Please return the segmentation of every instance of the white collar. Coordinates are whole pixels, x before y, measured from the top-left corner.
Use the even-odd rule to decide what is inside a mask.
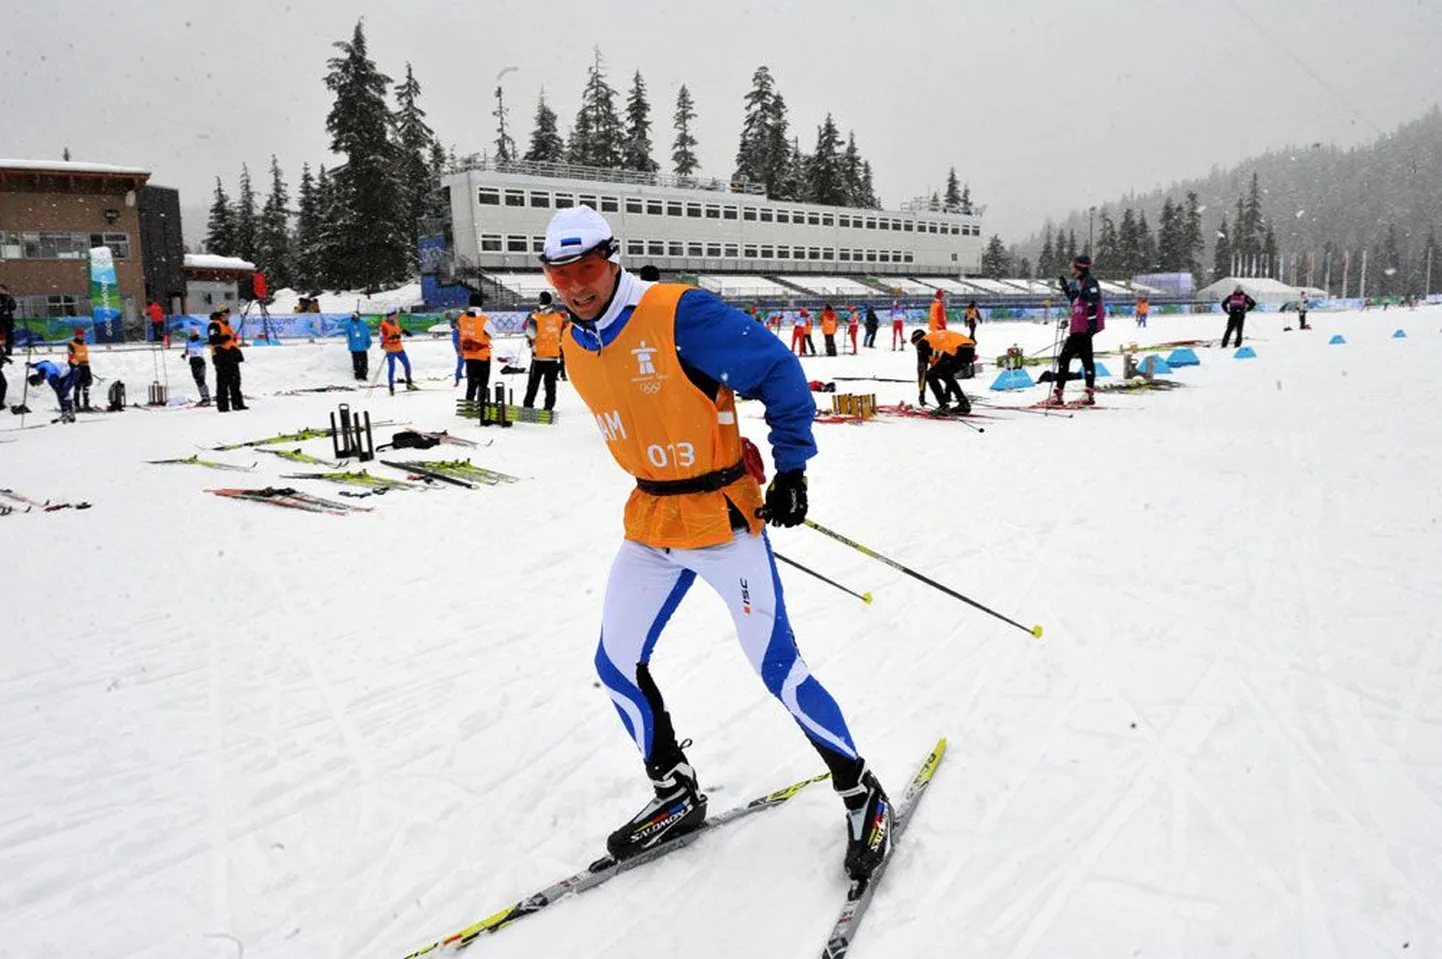
[[[654,284],[643,280],[623,268],[618,275],[615,294],[606,310],[595,322],[596,330],[603,330],[615,321],[623,310],[637,306],[643,294]]]

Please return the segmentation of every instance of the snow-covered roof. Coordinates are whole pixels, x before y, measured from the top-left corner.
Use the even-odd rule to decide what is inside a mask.
[[[242,272],[254,272],[256,268],[255,264],[239,258],[206,254],[184,254],[184,267],[189,269],[237,271]]]
[[[77,161],[13,159],[0,159],[0,169],[45,171],[49,172],[109,174],[149,177],[151,171],[139,168]]]
[[[1286,284],[1273,278],[1240,278],[1228,276],[1220,279],[1196,292],[1195,296],[1199,300],[1217,299],[1229,295],[1239,284],[1245,292],[1259,303],[1276,304],[1298,299],[1304,290],[1311,299],[1325,299],[1331,295],[1320,288]]]

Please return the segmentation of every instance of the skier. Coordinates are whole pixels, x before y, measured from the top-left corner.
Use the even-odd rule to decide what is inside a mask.
[[[879,325],[879,319],[875,311],[874,307],[868,304],[865,311],[865,326],[866,332],[863,343],[868,348],[875,349],[875,343]]]
[[[848,314],[848,334],[851,342],[853,355],[857,355],[858,351],[858,337],[860,322],[860,312],[854,304],[849,307]]]
[[[975,342],[976,327],[980,319],[979,309],[974,299],[966,305],[964,316],[964,321],[968,329],[968,336]]]
[[[1062,291],[1071,302],[1071,313],[1067,337],[1060,353],[1053,394],[1048,405],[1062,406],[1064,389],[1072,357],[1080,358],[1085,374],[1085,394],[1082,405],[1094,405],[1095,366],[1093,350],[1093,336],[1104,328],[1105,308],[1098,282],[1091,274],[1091,257],[1083,253],[1074,258],[1071,269],[1074,283],[1069,283],[1064,277],[1059,279]]]
[[[904,309],[900,306],[899,302],[894,302],[891,312],[892,342],[892,350],[895,351],[904,348],[904,323],[906,314]]]
[[[1136,326],[1139,328],[1146,328],[1148,324],[1149,310],[1149,302],[1148,298],[1144,296],[1139,296],[1136,301]]]
[[[792,333],[790,350],[799,356],[804,355],[806,331],[806,320],[804,316],[804,311],[791,313],[792,325]]]
[[[946,329],[945,295],[943,290],[938,289],[930,306],[928,316],[928,333]]]
[[[359,312],[353,312],[345,323],[344,329],[352,361],[354,379],[363,383],[368,377],[368,351],[372,342],[369,326]]]
[[[827,357],[835,357],[837,353],[835,338],[838,329],[839,319],[835,311],[830,304],[826,304],[820,316],[820,322]]]
[[[37,387],[43,382],[48,383],[54,391],[61,410],[61,422],[72,423],[76,420],[70,392],[78,373],[74,368],[64,371],[53,361],[44,360],[31,364],[28,379],[29,386]]]
[[[403,344],[402,337],[412,335],[409,331],[403,330],[399,322],[399,309],[393,305],[387,312],[380,326],[379,333],[383,350],[386,354],[388,387],[391,395],[395,393],[395,365],[398,359],[404,368],[406,390],[411,391],[419,389],[413,384],[411,365]]]
[[[812,336],[814,325],[812,318],[807,309],[804,306],[800,311],[800,315],[803,321],[803,341],[805,350],[808,355],[815,356],[817,352]]]
[[[921,406],[925,405],[924,384],[929,384],[937,401],[937,411],[943,414],[954,409],[948,402],[954,397],[956,410],[963,414],[970,413],[971,405],[956,378],[958,372],[975,360],[975,344],[971,338],[957,331],[939,330],[927,333],[917,328],[910,337],[917,351]]]
[[[197,331],[192,330],[183,346],[183,358],[188,360],[192,375],[200,395],[197,406],[209,406],[211,402],[206,380],[205,363],[205,345]]]
[[[215,403],[218,412],[247,409],[241,390],[241,376],[239,367],[243,360],[239,339],[229,324],[230,309],[225,306],[211,314],[207,334],[217,381]]]
[[[1236,332],[1236,346],[1241,347],[1243,340],[1243,326],[1247,313],[1257,305],[1254,299],[1245,292],[1239,283],[1233,293],[1221,301],[1221,305],[1228,315],[1228,322],[1221,345],[1225,349],[1232,334]]]
[[[67,344],[67,364],[75,374],[72,386],[74,392],[75,404],[80,411],[91,412],[89,389],[93,382],[93,377],[89,361],[88,346],[85,340],[85,332],[83,328],[75,328],[73,338]]]
[[[1305,330],[1312,329],[1307,322],[1307,315],[1309,307],[1309,298],[1306,291],[1302,290],[1300,294],[1300,299],[1298,304],[1299,324],[1300,329]]]
[[[491,369],[491,335],[487,328],[490,319],[482,312],[480,305],[473,303],[459,319],[458,325],[461,354],[465,362],[466,386],[465,399],[469,402],[482,402],[486,401]]]
[[[799,526],[807,514],[805,464],[816,451],[812,430],[815,408],[800,363],[777,340],[753,335],[747,317],[709,292],[677,284],[647,283],[620,267],[617,243],[605,218],[584,205],[558,211],[548,224],[541,259],[546,275],[574,319],[562,345],[576,390],[593,413],[616,463],[637,479],[625,509],[625,539],[611,568],[596,659],[597,670],[644,761],[655,797],[607,839],[610,854],[623,860],[702,825],[707,805],[648,666],[654,644],[676,605],[699,575],[727,601],[743,650],[771,693],[782,700],[827,765],[847,811],[846,871],[854,878],[868,877],[889,852],[892,810],[885,792],[858,752],[837,704],[801,660],[785,610],[780,580],[763,525]],[[777,476],[762,494],[759,455],[739,434],[733,391],[760,399],[766,410]]]
[[[17,303],[6,284],[0,282],[0,351],[6,356],[13,356],[15,314]]]
[[[553,298],[551,292],[543,291],[538,298],[538,310],[528,318],[525,328],[525,335],[531,345],[532,361],[522,407],[533,408],[538,389],[543,383],[545,388],[544,410],[554,410],[556,398],[556,383],[560,358],[562,337],[565,331],[565,317],[553,307]]]

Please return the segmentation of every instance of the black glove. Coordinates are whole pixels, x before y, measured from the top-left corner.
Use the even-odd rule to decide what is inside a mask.
[[[1058,279],[1060,289],[1064,296],[1070,296],[1070,290],[1067,279],[1063,276],[1059,276]]]
[[[1089,335],[1095,335],[1097,332],[1097,320],[1095,316],[1088,319],[1088,331]]]
[[[805,520],[808,508],[806,476],[799,470],[778,471],[766,491],[764,517],[772,526],[791,527],[800,525]]]

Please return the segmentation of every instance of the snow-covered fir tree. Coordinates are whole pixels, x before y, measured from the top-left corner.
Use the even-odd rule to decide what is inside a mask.
[[[215,255],[230,256],[236,253],[235,238],[234,211],[231,201],[225,191],[221,179],[216,177],[214,194],[207,221],[207,231],[204,243],[207,252]]]
[[[247,261],[254,262],[256,255],[256,245],[258,221],[255,195],[247,164],[243,164],[235,207],[234,226],[234,254]]]
[[[276,156],[272,155],[270,168],[271,178],[270,191],[262,209],[257,229],[256,246],[257,266],[266,273],[272,288],[277,289],[292,286],[294,281],[291,244],[289,196]]]
[[[622,168],[645,173],[655,172],[660,168],[652,155],[653,151],[650,114],[651,110],[643,77],[638,69],[633,76],[633,81],[626,107],[626,122],[622,151]]]
[[[317,188],[309,164],[305,163],[302,167],[297,196],[297,216],[292,242],[293,287],[303,293],[317,292],[322,288],[316,246],[319,229],[319,210]]]
[[[687,86],[683,84],[679,89],[673,119],[675,134],[672,150],[672,170],[679,176],[691,176],[699,167],[699,162],[695,154],[695,148],[698,142],[691,132],[691,124],[696,115],[693,102]]]
[[[566,153],[565,143],[558,132],[556,113],[547,105],[543,91],[538,100],[529,147],[524,157],[526,161],[559,163],[565,159]]]
[[[831,205],[846,205],[849,200],[840,139],[833,116],[829,112],[818,129],[816,146],[806,163],[807,182],[805,199],[817,203]]]
[[[607,168],[617,168],[621,166],[623,133],[615,104],[616,92],[607,82],[602,54],[599,47],[593,49],[593,60],[587,72],[587,78],[572,133],[567,144],[567,161],[574,163]]]

